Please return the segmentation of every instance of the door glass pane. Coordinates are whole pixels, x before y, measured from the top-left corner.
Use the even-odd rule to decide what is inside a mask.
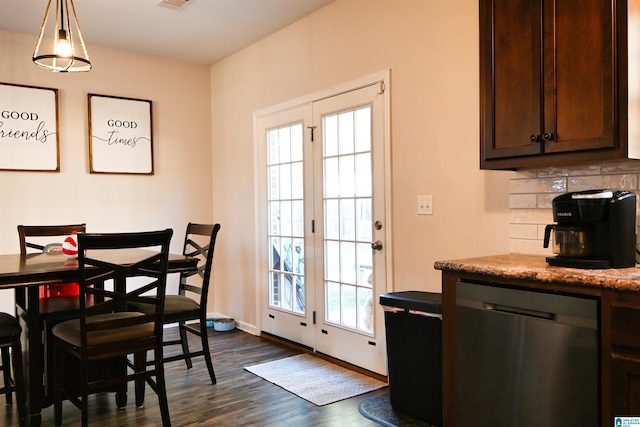
[[[356,259],[355,244],[351,242],[342,241],[341,244],[340,262],[341,268],[341,280],[343,283],[356,284]]]
[[[368,288],[372,287],[372,275],[373,255],[371,245],[367,243],[358,243],[357,246],[358,272],[357,284],[362,287],[366,287]]]
[[[341,225],[340,235],[341,239],[345,240],[349,240],[353,241],[355,238],[355,212],[354,199],[340,199],[340,227]]]
[[[365,241],[367,242],[372,241],[373,236],[372,233],[372,223],[371,200],[370,198],[358,198],[356,201],[356,233],[358,241]]]
[[[372,193],[372,182],[371,159],[371,153],[363,153],[355,156],[355,191],[357,196],[363,196],[370,197]]]
[[[338,158],[326,158],[324,161],[324,194],[326,198],[337,197],[340,195],[340,186],[338,166]]]
[[[291,164],[282,164],[280,167],[279,195],[279,200],[287,199],[291,199],[292,192],[291,171]]]
[[[289,162],[291,158],[291,154],[290,137],[291,127],[283,127],[278,130],[279,154],[279,162],[284,163]]]
[[[355,193],[355,176],[354,157],[355,156],[351,155],[339,157],[339,191],[340,197],[352,197]]]
[[[304,192],[303,171],[302,162],[297,162],[291,165],[291,170],[292,198],[297,199],[302,199]]]
[[[292,202],[292,236],[303,237],[304,235],[304,205],[302,201],[296,200]]]
[[[327,320],[339,324],[341,319],[341,314],[340,303],[341,299],[340,292],[341,287],[339,283],[327,282],[326,285],[326,294]]]
[[[354,116],[353,111],[349,111],[338,114],[338,134],[339,142],[338,140],[339,152],[341,154],[352,154],[354,150],[354,127],[353,118]]]
[[[337,115],[333,115],[325,118],[323,125],[324,147],[324,151],[326,156],[334,156],[338,154],[338,136]]]
[[[279,195],[280,171],[278,165],[275,165],[268,167],[268,196],[269,200],[279,200]]]
[[[339,224],[340,226],[339,217],[339,201],[334,199],[326,199],[325,202],[325,239],[339,240]]]
[[[292,230],[291,205],[291,201],[285,201],[280,202],[279,218],[281,233],[282,236],[292,236]]]
[[[358,288],[358,327],[363,330],[370,332],[374,331],[373,330],[373,314],[374,310],[373,305],[373,294],[372,289],[362,288]]]
[[[290,126],[291,150],[291,162],[298,162],[303,160],[303,127],[301,123]]]
[[[276,236],[281,234],[280,231],[281,227],[280,226],[280,209],[279,202],[275,201],[275,202],[268,202],[269,208],[270,222],[269,226],[271,236]]]
[[[371,149],[371,119],[370,108],[366,107],[355,111],[355,152],[369,152]]]
[[[290,238],[281,238],[282,245],[280,250],[281,266],[282,268],[284,279],[282,283],[283,289],[282,304],[281,308],[292,310],[293,290],[293,283],[295,279],[291,273],[293,264],[292,241]]]
[[[325,241],[325,261],[326,259],[325,276],[326,280],[336,280],[336,281],[340,279],[340,257],[339,242],[333,241]]]
[[[304,246],[304,197],[303,174],[303,126],[299,123],[267,131],[268,151],[267,175],[268,179],[268,201],[269,211],[268,224],[270,248],[269,253],[269,296],[270,306],[300,314],[305,313]]]
[[[373,235],[372,226],[371,107],[367,106],[322,117],[323,133],[323,166],[324,202],[325,293],[326,297],[325,320],[348,328],[369,333],[373,331],[372,288],[372,257],[371,240]]]
[[[342,324],[353,328],[356,327],[357,320],[356,287],[354,286],[342,285]]]

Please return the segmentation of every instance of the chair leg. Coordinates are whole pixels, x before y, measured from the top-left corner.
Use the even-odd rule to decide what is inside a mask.
[[[54,379],[54,423],[55,427],[59,427],[62,426],[62,393],[61,389],[63,380],[63,372],[64,370],[60,368],[61,364],[61,357],[60,350],[54,347],[54,362],[53,364],[55,368]]]
[[[83,360],[81,363],[81,399],[80,406],[82,417],[82,427],[88,427],[88,384],[89,380],[88,367],[88,362]]]
[[[162,348],[155,350],[155,359],[156,381],[156,390],[158,397],[163,427],[170,427],[171,425],[166,388],[164,372],[164,365],[162,361]]]
[[[20,427],[26,427],[27,423],[26,404],[26,397],[25,393],[23,369],[21,344],[18,339],[12,346],[12,353],[11,357],[14,374],[15,383],[16,401],[19,418]]]
[[[13,381],[11,377],[10,358],[9,347],[2,347],[0,350],[2,365],[4,386],[7,391],[5,394],[5,400],[7,405],[11,405],[13,401],[12,396],[11,388],[13,384]]]
[[[62,403],[61,392],[59,386],[56,386],[54,393],[54,427],[62,427]]]
[[[126,406],[128,398],[127,395],[127,383],[125,383],[116,385],[116,393],[115,397],[116,405],[118,409],[122,409]],[[127,357],[120,357],[116,362],[116,375],[119,377],[125,376],[127,373]]]
[[[145,385],[146,383],[144,379],[136,379],[135,382],[135,403],[136,407],[143,407],[145,398]],[[134,371],[137,373],[146,371],[146,351],[141,353],[134,353]]]
[[[179,330],[183,355],[185,355],[185,361],[188,369],[192,369],[192,363],[189,348],[187,336],[187,332],[185,326],[185,322],[179,322]]]
[[[200,319],[200,333],[201,343],[204,355],[205,360],[211,381],[214,386],[217,382],[211,358],[211,355],[209,347],[208,337],[206,323],[206,319]]]

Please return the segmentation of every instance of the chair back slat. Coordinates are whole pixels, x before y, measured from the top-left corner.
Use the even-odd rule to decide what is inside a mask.
[[[202,292],[202,288],[203,287],[186,283],[181,285],[184,291],[189,292],[200,295]]]

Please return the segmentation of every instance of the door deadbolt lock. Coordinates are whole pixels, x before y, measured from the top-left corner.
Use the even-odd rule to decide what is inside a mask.
[[[371,248],[374,250],[382,250],[383,246],[382,242],[378,240],[372,243],[371,244]]]
[[[375,229],[377,230],[381,230],[382,228],[382,222],[379,220],[377,220],[374,224]]]

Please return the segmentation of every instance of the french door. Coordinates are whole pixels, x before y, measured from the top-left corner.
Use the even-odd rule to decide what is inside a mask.
[[[263,331],[306,346],[314,350],[378,373],[386,374],[386,351],[383,329],[383,314],[377,302],[380,294],[387,290],[387,196],[384,84],[377,82],[363,87],[258,118],[258,149],[264,150],[263,183],[261,236],[260,327]]]

